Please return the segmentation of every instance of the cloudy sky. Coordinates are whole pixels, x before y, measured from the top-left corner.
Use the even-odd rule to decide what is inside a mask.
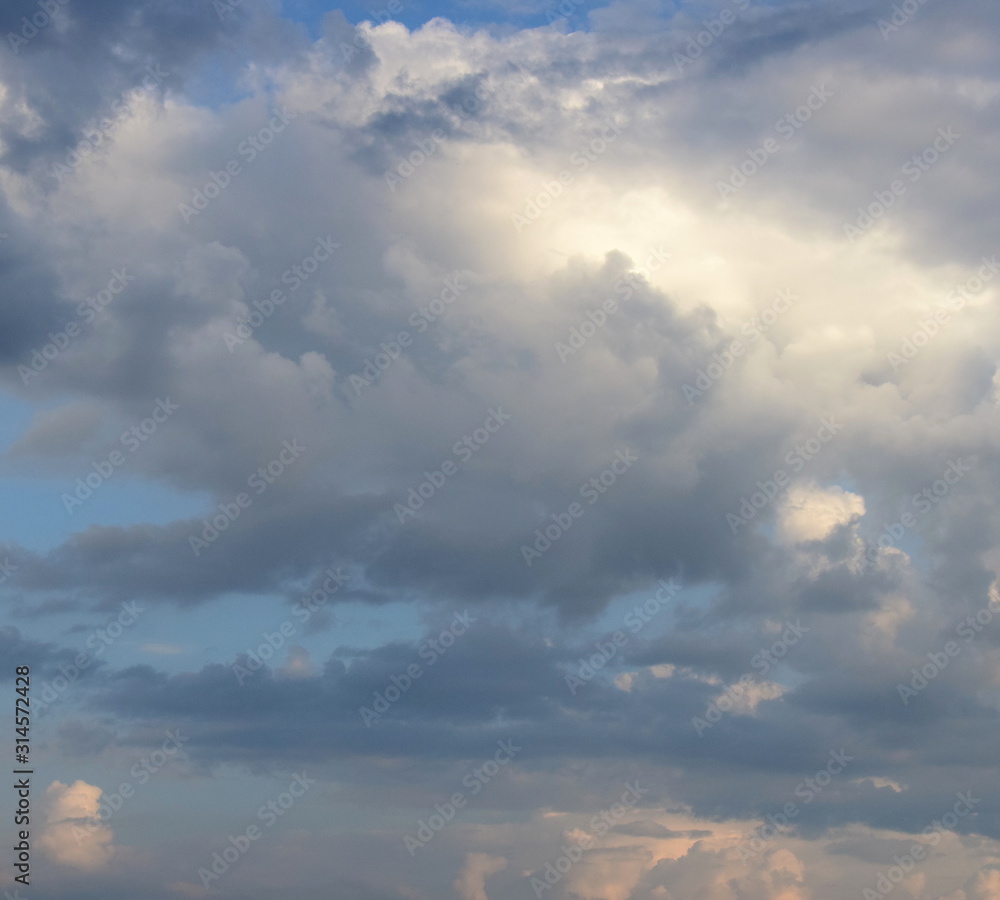
[[[10,0],[0,14],[0,513],[1,679],[14,699],[16,666],[30,669],[30,885],[18,884],[13,850],[0,857],[0,889],[25,900],[532,900],[1000,900],[1000,808],[994,788],[1000,727],[1000,228],[1000,10],[988,0],[378,0],[337,5],[309,0]],[[4,847],[16,839],[11,814],[3,813]]]

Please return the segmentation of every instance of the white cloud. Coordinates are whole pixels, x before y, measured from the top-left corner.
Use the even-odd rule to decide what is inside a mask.
[[[488,877],[501,871],[507,866],[507,859],[503,857],[492,856],[485,853],[471,853],[466,856],[464,867],[454,883],[454,889],[463,900],[489,900],[485,887],[485,882]]]
[[[98,819],[102,789],[78,779],[71,786],[55,780],[46,790],[47,822],[38,842],[53,861],[62,865],[89,871],[102,869],[108,865],[116,854],[113,830]]]
[[[783,500],[780,512],[780,531],[785,540],[793,544],[814,541],[821,541],[828,537],[839,527],[858,521],[866,512],[863,498],[835,486],[823,489],[814,484],[796,484],[789,488]]]

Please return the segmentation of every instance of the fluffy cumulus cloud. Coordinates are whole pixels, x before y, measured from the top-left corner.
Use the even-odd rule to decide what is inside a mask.
[[[455,882],[454,887],[463,900],[487,900],[487,895],[485,891],[485,882],[488,876],[492,875],[506,867],[507,861],[502,857],[492,857],[487,854],[469,854],[464,868]]]
[[[115,855],[114,835],[111,829],[100,821],[100,808],[101,788],[78,780],[70,786],[55,780],[44,793],[49,805],[46,825],[38,842],[53,861],[63,866],[85,870],[99,869],[107,865]]]
[[[0,12],[0,372],[6,416],[3,477],[12,497],[0,554],[4,657],[32,668],[38,755],[54,775],[36,831],[38,897],[310,897],[387,900],[540,898],[602,900],[884,900],[993,900],[1000,895],[1000,813],[989,790],[1000,710],[1000,480],[997,149],[1000,138],[997,10],[976,1],[745,0],[386,5],[384,9],[246,0],[17,3]]]

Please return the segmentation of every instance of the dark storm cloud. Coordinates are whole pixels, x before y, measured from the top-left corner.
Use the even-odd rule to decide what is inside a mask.
[[[23,637],[19,629],[11,626],[3,626],[0,630],[0,654],[4,660],[13,664],[5,665],[1,679],[14,681],[16,666],[28,666],[35,681],[36,690],[40,691],[45,680],[61,675],[64,667],[71,669],[76,668],[74,662],[79,655],[77,651],[59,647],[55,644],[33,640]],[[100,666],[104,666],[104,661],[91,659],[93,667],[88,664],[83,671],[77,669],[77,678],[91,678]]]
[[[763,816],[790,800],[803,807],[795,826],[810,834],[853,822],[897,830],[934,815],[951,793],[983,783],[991,764],[986,747],[1000,727],[995,711],[950,708],[931,734],[923,728],[920,715],[904,723],[898,714],[878,727],[851,711],[803,705],[795,692],[782,700],[761,702],[754,716],[731,712],[699,738],[691,723],[720,693],[720,688],[678,673],[666,679],[640,673],[627,693],[612,686],[603,674],[571,695],[564,676],[578,670],[575,653],[546,645],[536,633],[515,633],[482,621],[428,666],[427,643],[389,645],[367,652],[339,650],[316,678],[285,679],[240,657],[231,666],[211,665],[196,673],[168,676],[142,666],[104,675],[87,696],[95,708],[149,726],[180,721],[194,735],[188,751],[199,764],[239,763],[264,772],[302,764],[363,769],[386,756],[446,767],[430,780],[447,785],[447,761],[474,760],[484,746],[509,736],[530,749],[518,764],[539,775],[563,759],[627,762],[697,814],[715,819]],[[894,712],[893,672],[840,688],[845,697],[875,691],[887,697],[883,714]],[[423,673],[366,726],[360,710],[378,710],[376,700],[416,662]],[[998,810],[987,802],[961,829],[996,835]],[[912,787],[902,793],[858,780],[889,772]],[[832,779],[811,780],[841,751],[852,758]],[[896,746],[904,743],[913,749],[909,763],[893,762]],[[961,734],[942,755],[940,729]],[[925,775],[944,763],[951,768],[929,783]],[[839,677],[827,671],[823,681]]]
[[[112,0],[106,3],[86,5],[60,3],[55,22],[37,30],[35,36],[15,48],[7,38],[0,52],[0,75],[6,85],[43,119],[39,134],[12,136],[3,158],[5,164],[22,171],[39,162],[52,162],[54,155],[68,150],[80,139],[82,127],[94,116],[104,111],[102,106],[124,90],[140,87],[150,65],[166,71],[159,90],[181,87],[200,55],[216,47],[221,37],[234,31],[233,19],[227,24],[208,3],[194,7],[182,3],[136,2],[132,0]],[[38,4],[19,0],[4,7],[0,32],[21,35],[24,18],[39,14]]]

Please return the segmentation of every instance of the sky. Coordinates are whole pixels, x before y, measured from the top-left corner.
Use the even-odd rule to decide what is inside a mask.
[[[379,0],[346,4],[269,0],[11,0],[0,12],[0,677],[11,693],[3,760],[18,770],[3,802],[0,892],[19,900],[882,900],[1000,900],[1000,808],[994,791],[1000,723],[1000,191],[1000,7],[975,0],[560,0]]]

